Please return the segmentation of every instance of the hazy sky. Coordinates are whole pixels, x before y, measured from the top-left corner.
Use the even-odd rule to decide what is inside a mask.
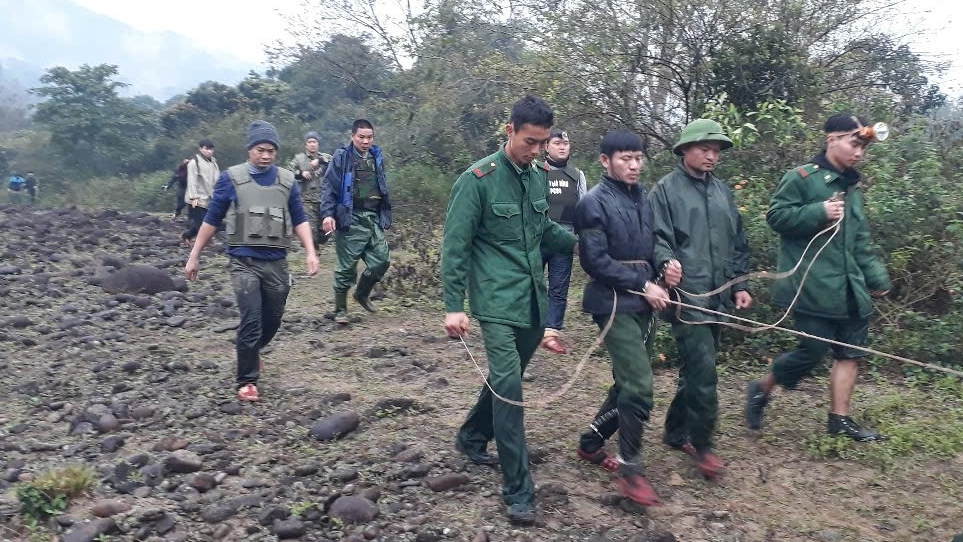
[[[122,0],[73,0],[78,4],[97,12],[115,18],[143,31],[171,31],[185,36],[211,51],[227,51],[246,61],[261,65],[265,60],[263,52],[265,44],[285,36],[289,24],[281,14],[297,13],[302,7],[302,0],[253,1],[249,0],[164,0],[153,2]],[[909,24],[929,31],[915,40],[912,48],[928,60],[945,60],[953,63],[950,72],[940,83],[944,90],[954,98],[963,94],[963,18],[954,2],[943,0],[911,0],[912,13],[908,21],[903,15],[891,17],[892,23],[902,29]],[[247,39],[243,36],[254,34],[261,38]]]

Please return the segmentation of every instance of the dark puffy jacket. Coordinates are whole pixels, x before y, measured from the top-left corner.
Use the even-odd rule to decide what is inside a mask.
[[[590,277],[583,294],[583,311],[593,314],[609,314],[612,309],[614,289],[618,294],[617,313],[648,312],[651,308],[645,299],[626,290],[641,291],[646,281],[654,279],[653,213],[645,194],[637,185],[631,186],[603,175],[601,182],[590,190],[576,206],[575,229],[579,236],[580,264]]]
[[[325,173],[322,184],[321,214],[323,218],[335,217],[337,228],[342,231],[349,231],[352,222],[353,204],[352,189],[355,173],[355,163],[354,158],[357,154],[351,142],[335,152]],[[377,146],[373,145],[369,151],[375,159],[376,171],[379,188],[382,194],[382,199],[378,212],[380,226],[384,229],[389,229],[392,222],[392,216],[390,198],[384,170],[384,164],[382,150]]]

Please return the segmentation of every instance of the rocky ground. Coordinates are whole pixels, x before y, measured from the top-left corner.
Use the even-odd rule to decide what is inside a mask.
[[[0,387],[5,393],[0,418],[0,539],[9,540],[217,540],[486,541],[519,540],[736,542],[741,541],[948,541],[963,528],[963,455],[955,451],[898,453],[890,461],[815,459],[825,415],[824,378],[807,382],[798,393],[780,395],[771,408],[766,434],[754,435],[740,427],[742,394],[746,379],[764,367],[722,368],[719,452],[730,463],[727,475],[717,483],[703,481],[683,456],[660,445],[661,422],[676,381],[671,368],[658,370],[656,408],[645,439],[650,478],[666,505],[642,511],[617,497],[609,474],[576,459],[573,445],[611,380],[604,354],[596,355],[567,397],[548,408],[530,410],[526,416],[540,511],[539,525],[524,530],[509,526],[501,512],[498,471],[469,464],[453,448],[453,437],[481,382],[460,344],[448,341],[442,331],[440,302],[385,297],[374,317],[352,306],[355,322],[341,329],[328,319],[333,247],[322,249],[322,274],[305,278],[299,252],[289,259],[296,278],[283,328],[266,357],[259,404],[238,404],[233,387],[233,332],[237,316],[224,257],[210,247],[202,260],[200,282],[188,286],[179,279],[187,250],[176,242],[181,226],[151,215],[71,210],[29,211],[0,207]],[[96,473],[95,485],[63,512],[34,527],[25,527],[15,488],[64,465],[89,465]],[[570,310],[569,336],[577,353],[565,356],[536,355],[526,386],[527,397],[546,395],[562,385],[598,332],[577,310],[577,294]],[[917,393],[919,408],[950,416],[963,416],[963,400],[954,389],[935,395],[873,380],[861,383],[856,400],[870,409],[901,408]],[[927,424],[939,417],[913,411],[900,418]],[[477,333],[469,342],[478,356],[484,354]]]

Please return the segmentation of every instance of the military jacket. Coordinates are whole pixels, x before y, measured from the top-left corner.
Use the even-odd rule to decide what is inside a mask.
[[[814,316],[842,319],[868,316],[873,312],[870,291],[890,290],[892,286],[883,262],[873,252],[863,196],[856,174],[848,179],[841,173],[825,167],[825,159],[818,155],[816,160],[824,165],[811,163],[789,171],[784,175],[771,201],[766,217],[771,228],[780,235],[781,243],[778,258],[778,271],[790,270],[799,260],[814,235],[831,224],[826,215],[824,202],[837,193],[845,197],[844,217],[841,230],[819,256],[809,272],[793,310]],[[824,234],[814,241],[799,271],[788,278],[777,280],[774,286],[774,304],[784,308],[789,306],[798,289],[804,270],[831,233]]]
[[[689,175],[680,164],[670,173],[657,182],[648,195],[654,216],[655,262],[659,270],[671,259],[679,260],[684,274],[679,288],[695,294],[704,293],[720,287],[732,278],[749,272],[749,248],[747,244],[742,219],[735,204],[731,189],[709,172],[704,180]],[[732,303],[732,292],[748,289],[747,282],[742,282],[733,286],[731,290],[706,298],[691,298],[683,296],[684,303],[726,312]],[[692,309],[682,310],[683,318],[690,321],[718,321],[720,317]]]
[[[577,238],[548,217],[547,168],[544,162],[538,161],[527,167],[520,168],[510,161],[503,149],[475,163],[459,177],[453,186],[447,210],[441,259],[446,312],[463,312],[466,293],[472,316],[480,320],[522,327],[542,326],[547,313],[547,290],[544,278],[541,247],[556,253],[571,254]]]
[[[289,168],[295,172],[295,177],[298,182],[303,201],[316,203],[321,201],[321,184],[328,163],[330,162],[331,156],[323,153],[318,153],[313,157],[304,152],[297,154],[291,162]],[[312,174],[311,179],[305,179],[300,173],[304,171],[310,171]],[[312,168],[311,161],[316,158],[319,160],[319,168]]]

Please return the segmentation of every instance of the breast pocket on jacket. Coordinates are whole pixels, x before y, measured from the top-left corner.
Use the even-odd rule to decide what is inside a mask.
[[[522,220],[520,204],[512,202],[496,202],[491,204],[491,213],[486,221],[486,229],[493,239],[503,241],[518,240],[522,238]]]

